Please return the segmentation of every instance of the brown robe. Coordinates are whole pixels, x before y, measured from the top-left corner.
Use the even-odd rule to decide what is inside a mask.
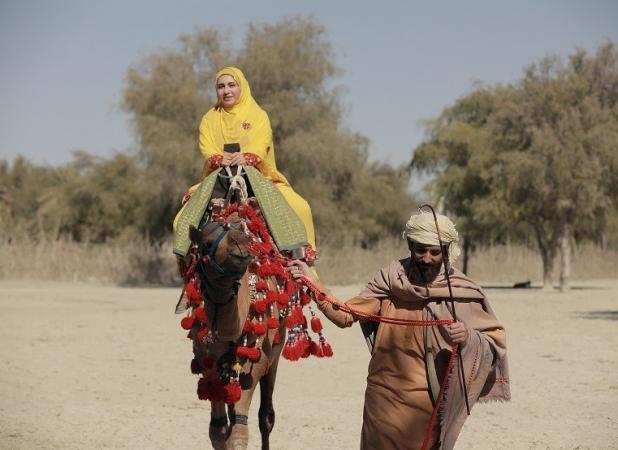
[[[378,329],[368,371],[360,449],[420,449],[446,369],[451,347],[446,338],[448,334],[445,326],[426,327],[393,325],[382,323]],[[461,351],[470,407],[477,401],[510,399],[506,353],[505,332],[493,313],[482,290],[461,272],[454,270],[450,277],[458,321],[464,322],[469,330],[468,338]],[[408,275],[413,268],[408,258],[393,263],[379,271],[359,295],[345,302],[350,307],[359,311],[410,320],[452,319],[446,279],[442,273],[432,284],[411,283]],[[460,372],[455,364],[441,408],[438,423],[433,431],[432,444],[443,449],[452,449],[467,416]],[[351,315],[322,300],[317,306],[329,319],[340,327],[350,327],[356,319]]]

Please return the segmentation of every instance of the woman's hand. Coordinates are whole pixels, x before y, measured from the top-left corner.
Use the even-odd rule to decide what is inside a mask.
[[[315,282],[316,281],[311,270],[307,264],[303,261],[299,260],[293,260],[288,263],[286,268],[292,277],[296,281],[300,281],[300,278],[304,276]]]
[[[221,164],[221,165],[225,167],[230,166],[235,166],[246,165],[245,157],[242,153],[238,152],[232,153],[227,152],[223,154],[223,158]]]
[[[447,326],[448,332],[450,340],[454,344],[458,344],[462,347],[464,346],[467,340],[468,334],[468,330],[463,322],[455,322]]]
[[[222,157],[221,166],[226,167],[230,166],[235,165],[233,162],[233,157],[238,153],[234,153],[224,152]]]

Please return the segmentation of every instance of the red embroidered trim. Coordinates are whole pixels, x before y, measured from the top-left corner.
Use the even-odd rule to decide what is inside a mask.
[[[474,359],[470,372],[467,382],[467,386],[470,386],[474,375],[476,370],[477,362],[478,362],[479,350],[477,349],[475,353]]]
[[[502,377],[500,378],[495,378],[497,379],[493,382],[495,383],[506,384],[510,384],[510,382],[509,378]]]
[[[189,201],[192,196],[193,193],[189,191],[187,191],[183,196],[181,205],[182,204],[183,205]]]
[[[243,153],[243,154],[245,161],[245,165],[254,167],[261,162],[261,159],[256,155],[252,153]]]
[[[305,247],[305,260],[308,262],[314,262],[318,259],[318,255],[311,245],[312,244],[307,244]]]
[[[208,162],[211,169],[216,169],[220,167],[221,167],[222,159],[223,159],[223,155],[217,154],[208,158]]]

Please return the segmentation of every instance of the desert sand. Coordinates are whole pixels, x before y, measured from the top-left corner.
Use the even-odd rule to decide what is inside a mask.
[[[196,399],[196,376],[190,373],[191,347],[173,312],[179,289],[138,289],[42,282],[0,281],[0,449],[208,449],[209,404]],[[596,449],[618,448],[618,280],[595,280],[584,283],[575,281],[573,291],[563,294],[535,289],[488,289],[488,294],[497,315],[507,328],[513,400],[508,403],[476,404],[456,446],[462,449]],[[335,353],[333,359],[311,359],[293,363],[281,360],[274,400],[278,420],[270,439],[273,449],[358,449],[368,352],[359,328],[340,330],[322,320]],[[250,419],[251,448],[259,448],[256,399]],[[343,300],[358,292],[361,286],[334,287],[334,294]]]

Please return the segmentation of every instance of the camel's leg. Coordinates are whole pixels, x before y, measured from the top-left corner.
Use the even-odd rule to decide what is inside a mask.
[[[209,427],[209,435],[212,445],[215,450],[225,450],[226,442],[229,435],[230,429],[224,403],[215,402],[211,402],[211,419]]]
[[[251,379],[251,385],[243,388],[241,392],[241,398],[230,411],[231,428],[229,436],[227,441],[226,450],[247,450],[249,438],[248,415],[253,394],[257,385],[257,381],[264,370],[264,364],[267,362],[263,354],[261,360],[257,363],[253,364],[249,364]]]
[[[283,345],[280,343],[272,347],[271,354],[273,358],[268,371],[265,375],[260,378],[260,407],[258,412],[259,422],[259,426],[262,442],[262,450],[269,450],[269,436],[275,424],[275,413],[273,405],[272,396],[274,391],[278,362]]]

